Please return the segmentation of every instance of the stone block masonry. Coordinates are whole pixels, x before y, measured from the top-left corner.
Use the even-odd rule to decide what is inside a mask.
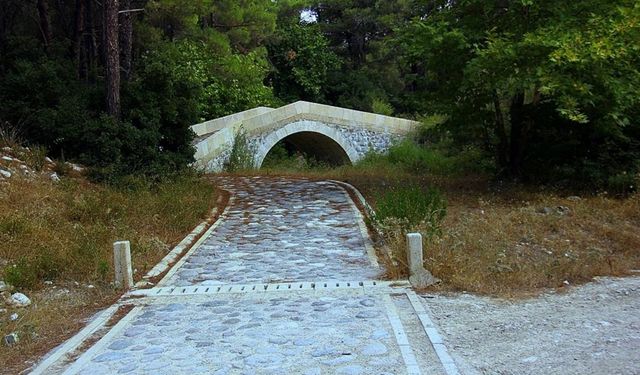
[[[322,143],[335,142],[348,157],[349,162],[354,163],[361,159],[368,151],[384,152],[395,142],[403,138],[417,127],[418,123],[414,121],[307,102],[297,102],[275,109],[261,107],[191,126],[197,136],[195,147],[196,166],[213,172],[222,170],[225,162],[228,158],[235,134],[242,128],[247,134],[256,153],[254,158],[256,167],[260,167],[264,159],[273,146],[288,136],[301,133],[311,133],[325,136],[327,141],[319,141],[314,147],[331,149]]]

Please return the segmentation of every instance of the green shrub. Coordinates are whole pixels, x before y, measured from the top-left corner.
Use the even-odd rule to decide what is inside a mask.
[[[30,263],[23,258],[14,264],[6,267],[4,271],[4,278],[6,283],[20,289],[25,289],[32,288],[36,285],[38,278],[37,269],[30,264]]]
[[[21,235],[28,232],[30,225],[28,220],[21,216],[16,215],[12,215],[7,217],[0,217],[0,238],[2,237],[1,235],[5,235],[9,237],[13,237]]]
[[[46,164],[47,150],[44,146],[34,146],[30,148],[30,151],[25,154],[26,158],[26,163],[32,168],[37,171],[41,171]]]
[[[629,173],[624,172],[609,177],[607,180],[607,187],[608,191],[614,194],[619,195],[627,195],[636,191],[637,191],[637,186],[640,181],[639,174]]]
[[[394,110],[391,104],[385,100],[384,99],[374,98],[372,101],[371,108],[373,113],[389,116],[393,115],[394,111]]]
[[[414,174],[424,174],[457,176],[468,173],[488,173],[494,168],[491,159],[486,157],[479,148],[469,147],[459,150],[455,153],[445,152],[443,145],[420,145],[410,140],[406,140],[392,146],[385,154],[370,152],[357,164],[362,168],[378,168],[384,166],[392,166]]]
[[[231,173],[245,170],[255,169],[254,156],[254,150],[250,143],[246,133],[242,127],[241,127],[235,134],[231,152],[227,161],[224,170]]]
[[[391,190],[376,198],[376,211],[374,220],[384,226],[392,222],[398,224],[404,232],[411,230],[419,229],[429,236],[439,233],[442,221],[446,214],[446,202],[441,193],[435,189],[429,189],[425,191],[418,187],[413,186]]]

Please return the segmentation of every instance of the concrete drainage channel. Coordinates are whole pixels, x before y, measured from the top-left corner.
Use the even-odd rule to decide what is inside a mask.
[[[364,291],[368,291],[372,289],[390,291],[395,287],[409,287],[408,281],[381,281],[367,280],[354,282],[334,281],[307,282],[287,283],[278,283],[243,285],[227,285],[176,287],[168,286],[132,291],[129,295],[135,297],[148,297],[186,295],[208,295],[238,293],[236,294],[249,293],[280,292],[309,291],[315,291],[345,289],[360,289]]]
[[[247,225],[243,210],[227,208],[221,217],[172,269],[156,287],[132,291],[34,369],[34,374],[286,374],[459,374],[458,370],[421,299],[410,288],[408,281],[383,281],[366,278],[379,266],[371,256],[370,242],[351,201],[345,193],[324,184],[300,186],[301,182],[276,181],[271,188],[264,188],[265,182],[257,184],[255,178],[250,180],[251,194],[238,194],[229,202],[240,206],[247,195],[254,212],[265,212],[256,206],[267,206],[275,212],[285,207],[291,207],[287,215],[262,215],[255,219],[261,226]],[[261,259],[254,251],[269,251],[280,267],[268,270],[274,278],[264,279],[254,271],[244,273],[245,281],[230,284],[212,279],[201,282],[192,282],[204,264],[223,273],[238,274],[237,257],[245,257],[242,264],[247,267],[267,267],[270,259]],[[306,250],[311,258],[321,254],[335,263],[327,268],[310,268],[300,277],[303,281],[259,283],[251,280],[290,280],[291,267],[309,267],[310,261],[303,262],[297,252],[293,260],[291,250],[269,243],[293,240],[280,230],[286,217],[286,224],[303,242],[297,248]],[[316,194],[309,205],[319,202],[318,194],[327,202],[297,210],[290,202],[297,195]],[[308,223],[313,217],[342,217],[342,222],[308,229]],[[239,238],[237,230],[265,241],[234,245],[231,240]],[[131,310],[116,321],[118,306],[126,306]],[[331,243],[338,235],[350,238],[337,247]],[[350,274],[354,279],[340,280],[330,279],[341,274]],[[326,240],[320,244],[312,240],[322,235]],[[324,271],[328,268],[337,270],[334,275]],[[242,190],[238,183],[229,189]],[[179,286],[173,282],[189,284]],[[353,241],[361,236],[363,241]]]

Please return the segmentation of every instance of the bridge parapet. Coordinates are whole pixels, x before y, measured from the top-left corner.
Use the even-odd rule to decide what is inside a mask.
[[[209,171],[216,171],[221,169],[229,153],[235,135],[241,126],[249,137],[256,151],[256,165],[260,166],[264,158],[274,143],[294,133],[317,133],[325,136],[340,145],[352,162],[358,161],[369,149],[381,152],[386,150],[394,140],[404,137],[417,127],[417,122],[405,119],[314,103],[300,101],[275,109],[260,107],[191,126],[197,135],[195,160],[197,164]]]

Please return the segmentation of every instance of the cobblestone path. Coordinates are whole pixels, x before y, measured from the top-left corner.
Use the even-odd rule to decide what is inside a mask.
[[[218,184],[233,194],[229,207],[205,239],[172,268],[156,288],[137,291],[129,303],[136,306],[96,342],[78,355],[66,355],[40,373],[89,374],[419,374],[456,374],[455,368],[431,324],[427,313],[412,302],[416,297],[403,285],[375,280],[381,272],[360,214],[344,189],[332,182],[260,178],[219,179]]]

